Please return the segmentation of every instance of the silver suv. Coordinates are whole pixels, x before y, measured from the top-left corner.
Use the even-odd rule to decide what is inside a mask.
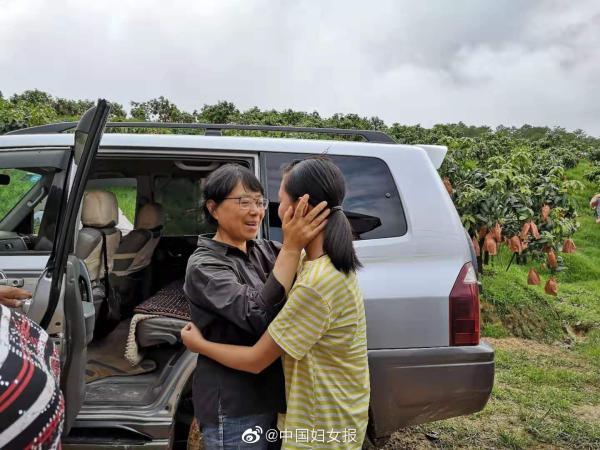
[[[76,123],[62,123],[20,130],[0,137],[0,189],[13,194],[0,194],[0,284],[22,285],[35,293],[23,310],[44,327],[62,351],[62,388],[66,399],[65,448],[186,448],[193,413],[190,398],[195,358],[180,342],[178,331],[185,317],[154,312],[151,321],[123,322],[107,337],[114,345],[101,345],[94,337],[94,329],[102,325],[88,262],[75,251],[84,229],[82,203],[86,189],[114,193],[121,209],[134,216],[147,202],[161,203],[165,214],[161,235],[133,295],[168,299],[156,295],[183,278],[187,259],[195,248],[198,235],[211,232],[210,226],[203,222],[199,208],[203,182],[212,170],[224,163],[235,162],[251,168],[264,185],[271,203],[261,230],[261,237],[277,240],[282,237],[277,215],[277,195],[282,165],[294,159],[326,152],[344,172],[348,190],[343,206],[354,228],[356,251],[365,268],[358,273],[365,300],[371,380],[370,438],[382,438],[402,427],[476,412],[486,406],[494,381],[494,352],[479,336],[479,292],[473,250],[455,208],[437,172],[448,149],[442,146],[400,145],[384,133],[375,131],[201,124],[107,123],[107,103],[101,100]],[[252,131],[287,133],[317,133],[358,136],[364,141],[249,137]],[[102,133],[120,127],[173,128],[173,134]],[[129,337],[142,360],[137,366],[119,366]],[[241,129],[246,136],[222,136],[222,130]],[[204,135],[180,133],[185,128],[204,129]],[[103,264],[110,273],[116,267],[105,258]],[[98,367],[111,366],[104,375],[97,376]]]

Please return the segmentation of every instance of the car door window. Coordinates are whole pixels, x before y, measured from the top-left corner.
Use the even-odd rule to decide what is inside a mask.
[[[407,232],[407,225],[402,204],[395,182],[387,165],[383,160],[372,157],[327,155],[341,170],[344,176],[346,184],[346,196],[342,206],[352,226],[355,240],[376,239],[401,236]],[[266,155],[267,179],[267,193],[270,201],[269,210],[269,239],[281,240],[281,223],[277,215],[278,205],[278,192],[282,177],[282,169],[293,160],[300,160],[315,155],[283,153],[275,153]]]
[[[29,251],[33,250],[50,251],[52,247],[64,186],[64,170],[52,167],[30,167],[12,168],[0,168],[0,177],[3,181],[0,185],[0,230],[3,239],[8,239],[11,243],[4,246],[0,245],[0,251]]]
[[[7,176],[6,180],[7,184],[2,186],[0,193],[0,218],[4,219],[6,216],[41,179],[43,175],[22,169],[0,169],[0,174]]]

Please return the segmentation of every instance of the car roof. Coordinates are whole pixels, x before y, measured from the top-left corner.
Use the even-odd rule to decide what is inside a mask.
[[[126,148],[131,147],[149,149],[198,149],[227,151],[258,152],[276,152],[318,154],[323,153],[362,156],[375,156],[383,158],[390,152],[407,151],[424,151],[418,146],[399,144],[386,144],[339,140],[329,140],[233,136],[218,136],[167,134],[131,134],[105,133],[101,141],[100,153],[103,148]],[[72,146],[74,142],[74,134],[59,133],[61,134],[38,134],[8,135],[0,136],[0,148],[63,147]]]

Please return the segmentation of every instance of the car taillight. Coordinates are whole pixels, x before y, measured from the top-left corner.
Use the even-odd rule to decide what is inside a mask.
[[[479,293],[477,276],[471,263],[467,263],[462,268],[450,294],[449,300],[450,314],[450,345],[454,346],[471,345],[478,345],[480,337],[480,322]]]

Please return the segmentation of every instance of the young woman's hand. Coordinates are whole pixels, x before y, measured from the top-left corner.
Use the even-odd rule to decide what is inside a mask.
[[[203,342],[206,342],[201,332],[193,323],[189,322],[185,327],[181,329],[181,334],[182,340],[185,346],[191,351],[196,353],[200,353],[201,347]]]
[[[286,212],[282,221],[283,241],[283,248],[287,250],[300,252],[303,249],[324,229],[327,223],[327,218],[330,213],[326,200],[320,203],[307,213],[309,196],[307,194],[300,198],[295,210],[290,206]]]
[[[0,304],[9,307],[20,307],[22,304],[22,300],[29,298],[33,295],[28,291],[20,288],[9,286],[0,286]]]

